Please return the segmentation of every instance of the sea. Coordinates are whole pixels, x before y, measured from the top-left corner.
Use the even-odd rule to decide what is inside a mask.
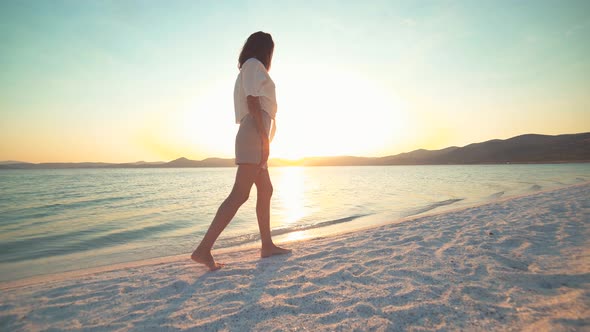
[[[35,276],[174,255],[190,254],[201,240],[217,210],[232,188],[236,167],[223,168],[180,168],[0,170],[0,281],[9,281]],[[274,189],[271,205],[271,224],[275,242],[284,243],[318,237],[326,237],[388,223],[411,222],[413,217],[472,206],[590,181],[590,164],[569,164],[398,166],[277,167],[269,170]],[[256,191],[254,187],[249,198],[217,241],[214,249],[260,245],[255,211]]]

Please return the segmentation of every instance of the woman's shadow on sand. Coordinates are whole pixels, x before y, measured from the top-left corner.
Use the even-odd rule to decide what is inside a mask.
[[[240,321],[238,327],[231,317],[235,315],[250,315],[265,309],[259,303],[261,298],[265,293],[267,286],[283,277],[281,270],[293,255],[291,253],[265,258],[261,258],[251,267],[251,260],[244,262],[230,260],[223,268],[215,271],[205,271],[206,267],[196,266],[201,274],[191,283],[179,279],[165,288],[173,288],[167,292],[172,295],[168,301],[168,305],[150,316],[157,324],[162,325],[162,319],[173,321],[178,319],[177,313],[185,308],[195,307],[195,303],[206,297],[208,303],[218,303],[222,305],[227,302],[231,302],[233,310],[224,310],[224,314],[217,319],[208,315],[206,320],[211,321],[205,328],[225,327],[231,330],[238,329],[253,330],[257,320]],[[174,298],[173,294],[180,294]]]

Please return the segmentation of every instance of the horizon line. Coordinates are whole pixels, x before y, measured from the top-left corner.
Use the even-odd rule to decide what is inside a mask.
[[[294,159],[277,157],[275,158],[269,158],[269,160],[280,160],[290,162],[296,162],[312,158],[341,158],[345,157],[350,158],[365,158],[369,159],[371,158],[375,159],[395,156],[422,150],[427,151],[438,151],[453,148],[462,148],[474,144],[479,144],[497,140],[504,141],[523,136],[535,135],[540,136],[551,136],[576,135],[590,133],[590,131],[585,132],[558,134],[550,135],[552,134],[540,134],[534,133],[522,134],[503,139],[489,139],[484,141],[469,143],[463,146],[459,146],[453,145],[438,149],[431,150],[423,148],[419,148],[414,150],[402,152],[395,154],[379,156],[338,155],[326,156],[307,156]],[[182,158],[192,161],[199,161],[199,162],[211,159],[233,160],[236,157],[230,157],[226,158],[222,157],[208,157],[198,160],[192,159],[182,156],[168,161],[149,161],[141,160],[135,161],[117,162],[95,161],[66,161],[44,162],[33,162],[9,159],[7,160],[0,160],[0,164],[4,164],[8,163],[15,164],[19,163],[34,164],[45,164],[58,163],[63,164],[86,163],[122,164],[145,163],[168,163]]]

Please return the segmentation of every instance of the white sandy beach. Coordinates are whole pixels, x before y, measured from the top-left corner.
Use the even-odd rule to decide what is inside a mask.
[[[440,214],[420,217],[403,222],[336,236],[292,243],[293,255],[259,259],[257,249],[220,253],[215,257],[228,265],[222,270],[210,273],[190,261],[188,255],[13,282],[0,285],[0,331],[74,330],[159,331],[241,331],[298,330],[321,331],[422,331],[441,330],[494,331],[499,330],[564,331],[590,331],[590,183]]]

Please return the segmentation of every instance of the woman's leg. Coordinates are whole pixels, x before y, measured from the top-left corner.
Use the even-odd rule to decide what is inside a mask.
[[[256,179],[261,167],[257,165],[239,165],[237,171],[234,185],[232,191],[220,206],[206,234],[196,250],[192,253],[191,258],[196,262],[204,264],[211,270],[219,269],[221,265],[215,262],[211,254],[211,250],[216,240],[232,219],[241,205],[247,201],[252,185]]]
[[[270,205],[273,189],[271,181],[269,176],[268,169],[262,169],[258,174],[255,180],[255,182],[257,189],[257,196],[256,211],[262,244],[261,255],[263,257],[268,257],[274,255],[290,253],[290,250],[285,249],[275,246],[271,238],[270,223]]]

